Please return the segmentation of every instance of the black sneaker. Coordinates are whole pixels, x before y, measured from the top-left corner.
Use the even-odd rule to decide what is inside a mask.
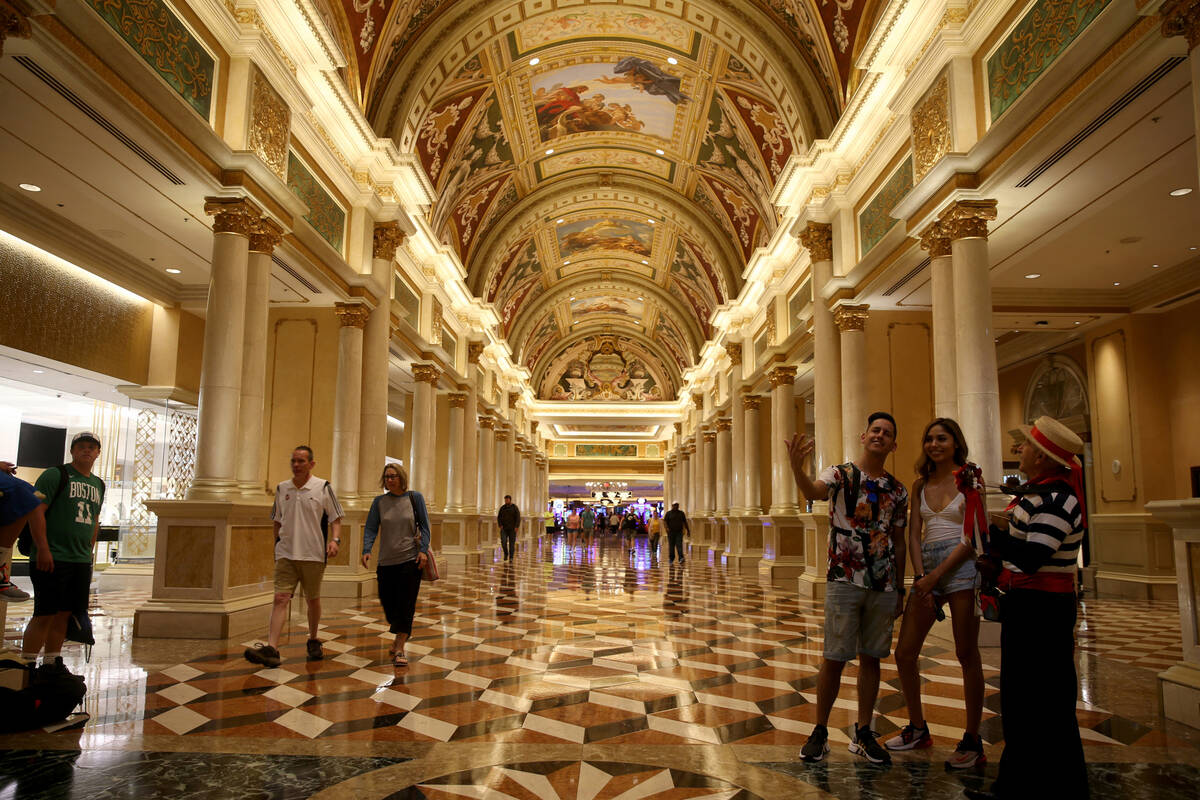
[[[323,660],[323,653],[320,641],[316,639],[309,639],[307,642],[307,660],[312,661]]]
[[[981,737],[964,733],[963,739],[959,742],[950,758],[945,761],[946,769],[967,769],[985,764],[987,760],[983,750]]]
[[[878,734],[870,728],[861,728],[855,723],[855,738],[849,745],[850,752],[862,756],[872,763],[884,765],[891,765],[891,755],[878,743]]]
[[[830,751],[828,740],[828,734],[826,726],[818,724],[814,728],[807,741],[801,751],[801,760],[807,763],[821,762]]]
[[[246,660],[254,664],[258,664],[272,668],[280,666],[281,658],[277,649],[268,645],[260,644],[256,644],[256,646],[245,650],[243,655]]]

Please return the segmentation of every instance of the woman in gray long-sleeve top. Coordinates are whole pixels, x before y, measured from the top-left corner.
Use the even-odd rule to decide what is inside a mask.
[[[361,562],[364,568],[368,567],[375,538],[380,536],[380,550],[377,568],[377,581],[379,597],[395,640],[389,653],[394,667],[406,667],[408,663],[403,647],[411,635],[413,618],[424,565],[429,557],[430,529],[424,498],[420,493],[408,490],[408,475],[398,464],[388,464],[383,471],[380,486],[387,491],[373,500],[365,525]]]

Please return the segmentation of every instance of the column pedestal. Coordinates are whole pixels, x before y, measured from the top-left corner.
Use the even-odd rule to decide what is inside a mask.
[[[759,517],[762,527],[763,555],[758,564],[758,570],[761,579],[779,588],[791,586],[796,579],[805,572],[805,559],[804,524],[797,515],[783,515],[777,516],[768,514]]]
[[[805,570],[798,578],[797,589],[799,595],[814,600],[823,599],[825,594],[827,569],[827,555],[830,525],[827,502],[822,501],[814,503],[813,512],[799,515],[804,525],[805,551]]]
[[[728,535],[729,539],[726,554],[726,565],[731,570],[743,574],[756,574],[763,556],[763,529],[762,520],[756,516],[734,515],[729,518]]]
[[[1154,501],[1144,505],[1147,511],[1172,526],[1183,654],[1184,660],[1158,675],[1163,711],[1166,717],[1200,729],[1200,605],[1200,498],[1178,500]]]
[[[441,537],[442,543],[442,554],[446,563],[452,566],[463,567],[479,565],[486,562],[486,554],[480,545],[480,520],[477,515],[448,512],[442,515]]]

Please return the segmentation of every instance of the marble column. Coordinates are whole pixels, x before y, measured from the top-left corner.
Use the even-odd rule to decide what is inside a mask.
[[[712,428],[705,428],[702,433],[703,450],[701,483],[703,488],[701,503],[701,512],[706,516],[712,515],[715,509],[716,487],[717,476],[716,451],[717,431]]]
[[[732,457],[732,418],[722,417],[716,420],[716,444],[715,479],[716,495],[713,512],[715,516],[726,517],[730,514],[732,482],[731,478],[733,471],[731,467]]]
[[[987,236],[987,222],[996,218],[996,200],[956,201],[939,215],[939,221],[951,241],[958,400],[958,421],[969,446],[972,460],[979,464],[987,480],[997,480],[1002,474],[1002,442],[997,363],[993,330],[990,273]]]
[[[703,498],[703,488],[702,483],[704,475],[703,466],[703,445],[701,432],[698,428],[693,436],[689,445],[689,452],[691,456],[690,465],[688,505],[688,514],[698,517],[701,515]]]
[[[677,458],[674,452],[664,458],[663,477],[663,492],[664,510],[669,509],[675,497],[674,482],[674,478],[675,466]]]
[[[744,414],[745,434],[745,449],[744,458],[745,464],[744,497],[743,503],[747,515],[756,516],[762,513],[760,461],[760,428],[759,421],[762,396],[751,394],[744,394],[741,399]]]
[[[865,327],[869,312],[868,305],[842,305],[834,313],[834,320],[840,333],[841,356],[842,454],[835,464],[854,459],[861,451],[861,434],[866,428],[866,417],[870,412],[867,405],[868,379],[868,366],[866,358]]]
[[[511,462],[509,443],[511,431],[500,422],[496,422],[494,433],[495,448],[494,453],[494,482],[492,491],[497,510],[503,502],[503,497],[512,492],[508,487],[509,482],[508,469]]]
[[[365,499],[377,495],[379,478],[386,459],[391,324],[390,287],[396,250],[404,242],[404,234],[395,222],[375,225],[373,234],[372,273],[380,298],[370,312],[363,332],[363,346],[358,483],[360,495]]]
[[[434,497],[436,484],[435,470],[436,460],[436,387],[441,374],[439,368],[431,364],[412,364],[412,373],[414,380],[411,443],[409,462],[410,486],[424,495],[428,509],[440,508],[438,499]]]
[[[678,502],[685,513],[691,513],[689,496],[690,492],[691,466],[690,444],[682,444],[679,450],[679,464],[676,479],[676,495],[672,502]]]
[[[477,415],[479,430],[477,466],[477,503],[480,514],[494,514],[498,508],[495,499],[495,484],[494,475],[496,458],[495,453],[495,433],[496,421],[492,416],[485,414]]]
[[[209,198],[205,204],[205,212],[214,216],[214,234],[201,369],[195,477],[188,491],[188,499],[229,499],[240,495],[237,478],[242,368],[244,353],[249,238],[262,213],[246,199]]]
[[[831,310],[822,295],[824,287],[833,279],[832,244],[832,225],[810,221],[799,239],[810,252],[813,282],[814,375],[815,472],[819,473],[825,467],[843,462],[841,369],[841,354],[840,335]]]
[[[775,515],[795,515],[800,510],[797,504],[797,490],[785,443],[796,433],[796,414],[794,406],[794,383],[797,370],[795,366],[780,365],[773,368],[767,373],[772,390],[771,415],[771,459],[772,503],[768,513]]]
[[[239,488],[243,496],[265,499],[268,494],[261,459],[263,440],[264,401],[266,380],[271,254],[282,238],[282,230],[270,220],[262,220],[254,226],[250,235],[246,292],[244,340],[239,411],[239,440],[237,474]]]
[[[370,310],[365,305],[358,303],[336,303],[335,309],[340,325],[338,341],[338,359],[335,395],[333,438],[333,466],[331,472],[331,481],[335,490],[348,498],[356,496],[358,489],[359,443],[361,419],[363,331]]]
[[[480,435],[477,412],[477,393],[473,382],[467,389],[465,406],[462,423],[463,459],[463,482],[462,503],[466,513],[476,513],[480,506],[478,490],[478,477],[480,461],[479,455]]]
[[[1167,37],[1182,36],[1186,39],[1189,56],[1189,64],[1191,79],[1191,91],[1193,103],[1194,146],[1198,149],[1198,163],[1200,163],[1200,53],[1196,52],[1200,49],[1200,0],[1168,0],[1162,7],[1160,11],[1163,21],[1161,29],[1163,35]]]
[[[921,234],[920,246],[929,252],[932,300],[932,339],[934,390],[934,413],[936,417],[958,418],[957,366],[956,361],[956,334],[953,265],[951,242],[940,223],[934,222]]]
[[[447,497],[446,510],[450,512],[461,513],[463,508],[464,485],[466,481],[464,466],[465,440],[466,432],[464,421],[467,393],[452,393],[448,395],[449,407],[449,435],[447,443],[448,452],[447,469]]]

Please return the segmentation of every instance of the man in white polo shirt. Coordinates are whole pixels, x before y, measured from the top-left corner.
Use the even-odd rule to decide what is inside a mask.
[[[298,583],[302,585],[307,598],[309,631],[306,656],[310,662],[324,657],[317,635],[321,611],[320,589],[327,558],[336,556],[340,542],[342,509],[330,484],[325,480],[311,475],[315,462],[311,448],[302,444],[294,449],[291,456],[292,479],[281,483],[277,487],[272,515],[276,541],[275,549],[274,602],[271,615],[268,642],[245,650],[244,657],[252,663],[275,667],[282,662],[277,646],[288,614],[288,606]]]

